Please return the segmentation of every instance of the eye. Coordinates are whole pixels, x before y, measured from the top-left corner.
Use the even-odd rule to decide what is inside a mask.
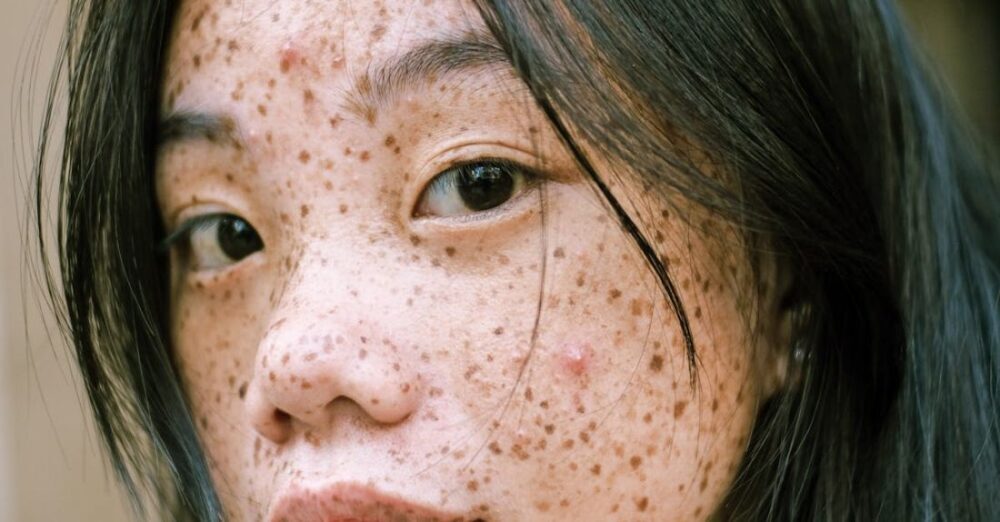
[[[193,218],[185,223],[164,242],[167,246],[186,239],[187,254],[193,270],[211,270],[234,264],[252,254],[263,249],[263,243],[258,233],[246,220],[231,214],[210,214]]]
[[[451,217],[468,215],[489,210],[504,204],[523,192],[532,179],[530,174],[524,169],[514,164],[500,160],[483,160],[453,167],[437,175],[423,191],[414,212],[415,217],[433,216],[438,217]]]

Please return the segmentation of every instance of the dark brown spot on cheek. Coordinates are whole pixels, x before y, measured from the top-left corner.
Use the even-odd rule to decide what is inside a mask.
[[[676,420],[682,417],[685,411],[687,404],[685,401],[677,401],[674,406],[674,410],[673,415]]]
[[[663,358],[660,354],[655,354],[651,359],[649,366],[650,370],[654,372],[661,372],[663,365]]]
[[[308,163],[310,161],[311,157],[311,156],[309,152],[305,150],[301,150],[298,156],[299,161],[304,164]]]

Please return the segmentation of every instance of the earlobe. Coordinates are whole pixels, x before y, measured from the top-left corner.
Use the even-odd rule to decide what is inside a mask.
[[[802,369],[808,352],[803,335],[803,326],[808,313],[808,306],[796,282],[795,272],[787,261],[773,257],[762,266],[761,275],[764,285],[760,296],[763,310],[768,314],[764,317],[768,345],[764,369],[764,396],[769,397],[777,393],[790,391],[798,387],[802,377]]]
[[[793,391],[799,387],[803,376],[804,366],[809,352],[803,330],[803,326],[808,315],[808,305],[800,300],[788,300],[783,303],[779,313],[776,340],[772,350],[773,370],[772,388],[768,391],[772,394]]]

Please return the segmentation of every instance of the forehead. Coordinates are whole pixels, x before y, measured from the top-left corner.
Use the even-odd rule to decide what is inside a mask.
[[[401,37],[446,31],[480,24],[479,17],[472,5],[462,0],[186,0],[181,3],[178,29],[183,33],[186,28],[191,35],[201,34],[209,36],[252,37],[259,43],[281,43],[291,38],[309,35],[344,44],[346,49],[364,53],[386,47],[392,48],[399,45]]]
[[[248,75],[243,79],[293,77],[334,82],[363,75],[372,63],[403,53],[427,39],[457,38],[462,34],[483,32],[483,24],[474,7],[461,0],[388,0],[384,1],[322,0],[189,0],[182,2],[171,37],[166,70],[166,94],[169,99],[172,90],[180,92],[195,78],[220,85],[229,83],[235,73]]]

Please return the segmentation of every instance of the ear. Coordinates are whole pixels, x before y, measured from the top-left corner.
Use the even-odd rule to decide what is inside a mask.
[[[798,335],[805,311],[805,306],[793,265],[786,257],[771,253],[764,256],[760,263],[759,322],[762,335],[761,342],[761,377],[763,397],[768,398],[777,393],[795,388],[801,380],[801,350],[797,350]]]

